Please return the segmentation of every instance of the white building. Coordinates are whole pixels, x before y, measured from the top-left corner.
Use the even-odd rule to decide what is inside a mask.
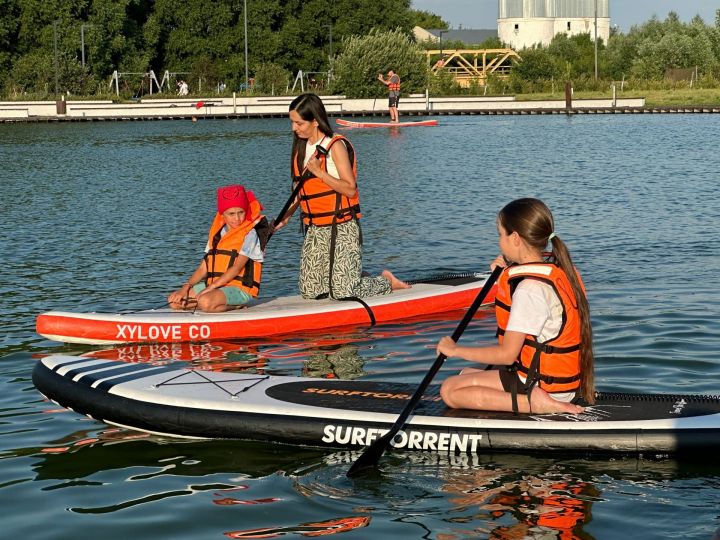
[[[500,40],[517,50],[537,44],[548,45],[554,36],[559,33],[564,33],[568,36],[587,33],[595,40],[595,19],[597,15],[597,38],[607,44],[610,30],[609,0],[499,0],[498,19],[498,36]]]

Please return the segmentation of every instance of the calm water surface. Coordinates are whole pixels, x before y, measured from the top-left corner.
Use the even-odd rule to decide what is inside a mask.
[[[332,533],[348,538],[430,538],[444,540],[471,538],[711,538],[720,525],[720,468],[716,459],[687,461],[656,457],[604,459],[575,456],[490,455],[462,457],[396,453],[383,458],[378,475],[351,482],[344,475],[355,454],[297,447],[221,441],[189,442],[153,437],[101,424],[45,402],[30,382],[34,358],[50,353],[93,354],[111,358],[182,360],[198,366],[279,374],[419,382],[434,358],[434,343],[453,330],[463,313],[405,323],[256,341],[107,349],[49,342],[34,334],[34,316],[49,309],[110,310],[154,307],[192,271],[203,248],[218,184],[241,182],[252,188],[273,217],[289,196],[289,124],[283,120],[0,125],[0,237],[4,274],[0,287],[4,304],[0,350],[0,496],[3,503],[3,535],[12,538],[188,538],[261,537],[250,530],[267,529],[265,537],[300,537]],[[406,279],[452,270],[483,270],[497,251],[494,215],[501,206],[520,195],[543,198],[555,213],[557,233],[568,243],[588,287],[595,333],[598,388],[608,390],[720,394],[720,317],[717,172],[720,131],[716,115],[613,115],[572,117],[442,117],[438,127],[398,131],[360,130],[348,132],[358,151],[364,218],[365,268],[373,273],[387,267]],[[295,293],[301,235],[292,224],[270,242],[263,286],[265,295]],[[466,343],[491,343],[494,318],[487,310],[462,337]],[[464,364],[450,359],[437,377],[438,382]]]

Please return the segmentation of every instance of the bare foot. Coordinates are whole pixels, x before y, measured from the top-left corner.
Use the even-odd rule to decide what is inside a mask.
[[[385,277],[390,283],[392,290],[405,289],[411,288],[411,285],[405,282],[400,280],[393,275],[389,270],[384,270],[381,274],[381,276]]]
[[[536,387],[531,394],[531,399],[532,413],[538,414],[561,413],[565,413],[578,414],[584,411],[584,407],[567,402],[558,401],[550,396],[546,391]]]

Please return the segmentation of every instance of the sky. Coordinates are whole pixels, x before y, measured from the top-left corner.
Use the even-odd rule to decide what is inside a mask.
[[[634,25],[640,24],[648,20],[654,15],[661,19],[665,19],[669,11],[675,11],[683,22],[689,22],[695,15],[699,14],[707,24],[714,25],[716,10],[720,8],[720,0],[609,0],[611,25],[618,25],[621,31],[626,32]],[[461,24],[463,28],[484,29],[497,28],[498,0],[412,0],[412,8],[422,10],[429,11],[439,15],[454,28],[458,28]]]

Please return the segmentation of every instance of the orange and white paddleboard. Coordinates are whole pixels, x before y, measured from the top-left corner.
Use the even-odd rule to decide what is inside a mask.
[[[412,288],[395,291],[388,295],[365,298],[360,301],[306,300],[297,295],[254,301],[246,308],[219,313],[178,311],[167,308],[126,313],[83,313],[52,311],[41,314],[36,319],[36,332],[49,340],[71,343],[96,344],[150,343],[206,341],[260,337],[350,325],[379,323],[466,308],[470,305],[487,279],[488,275],[471,273],[416,280]],[[494,290],[487,298],[487,303],[494,302]]]
[[[352,128],[382,128],[380,127],[389,128],[406,127],[421,126],[436,126],[439,122],[436,120],[427,120],[403,122],[362,122],[350,121],[342,119],[336,119],[337,126]]]

